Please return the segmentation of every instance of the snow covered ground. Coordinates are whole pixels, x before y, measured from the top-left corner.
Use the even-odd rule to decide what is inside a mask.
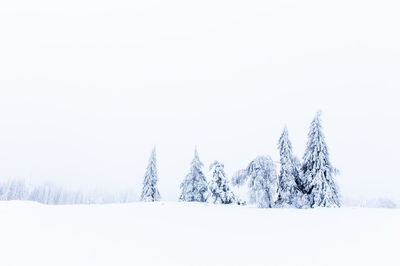
[[[43,266],[78,265],[127,265],[131,266],[158,265],[188,266],[195,265],[211,266],[238,265],[272,265],[317,265],[321,266],[334,265],[400,265],[400,259],[398,254],[400,237],[400,209],[368,209],[354,208],[305,210],[259,209],[249,207],[180,203],[141,203],[98,205],[49,206],[36,203],[11,201],[12,202],[0,202],[0,264],[9,266],[16,265],[39,265]]]

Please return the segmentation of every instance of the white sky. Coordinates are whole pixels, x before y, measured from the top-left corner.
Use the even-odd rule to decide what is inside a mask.
[[[400,147],[400,108],[398,103],[400,84],[400,5],[398,1],[360,1],[350,0],[328,1],[230,1],[213,0],[191,1],[156,1],[152,0],[128,1],[92,1],[86,0],[58,1],[1,0],[0,5],[0,180],[16,177],[88,188],[118,189],[132,187],[139,193],[141,180],[153,145],[157,145],[161,195],[168,200],[176,199],[179,185],[188,170],[195,144],[206,167],[216,158],[224,163],[229,174],[244,167],[258,155],[267,154],[278,160],[277,142],[283,126],[287,124],[296,154],[302,158],[309,124],[318,108],[323,110],[323,124],[333,163],[342,173],[337,179],[344,196],[382,196],[400,198],[400,184],[398,151]]]

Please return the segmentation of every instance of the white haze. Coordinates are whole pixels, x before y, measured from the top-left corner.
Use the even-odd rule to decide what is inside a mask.
[[[342,172],[337,179],[344,197],[385,197],[399,199],[400,178],[398,169],[400,142],[400,108],[398,103],[400,84],[400,5],[398,1],[357,1],[353,0],[325,1],[223,1],[219,0],[191,1],[155,1],[151,0],[129,1],[93,1],[87,0],[55,1],[1,0],[0,5],[0,179],[21,178],[81,188],[115,190],[133,188],[137,195],[152,147],[156,144],[161,196],[166,200],[177,199],[179,185],[186,174],[196,145],[206,168],[215,158],[224,163],[228,174],[245,167],[256,155],[267,154],[278,161],[277,140],[286,123],[297,156],[301,157],[305,147],[308,127],[316,111],[321,109],[324,128],[333,164]]]

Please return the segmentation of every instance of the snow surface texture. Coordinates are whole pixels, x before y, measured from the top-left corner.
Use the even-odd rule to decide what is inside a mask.
[[[147,265],[197,266],[272,265],[315,265],[322,266],[365,265],[384,266],[399,265],[398,249],[400,209],[323,208],[302,210],[294,209],[262,209],[230,205],[209,205],[202,203],[139,203],[100,205],[49,206],[31,202],[10,202],[0,202],[0,240],[1,265],[14,266],[39,265],[44,266],[114,265],[118,266]]]

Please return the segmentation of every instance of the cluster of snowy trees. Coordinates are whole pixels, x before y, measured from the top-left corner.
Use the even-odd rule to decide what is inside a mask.
[[[213,162],[210,166],[210,171],[212,171],[212,178],[208,183],[202,169],[204,164],[200,161],[197,149],[195,149],[194,157],[191,163],[190,171],[186,176],[180,186],[181,192],[179,199],[182,201],[193,202],[208,202],[224,204],[230,204],[234,203],[239,204],[244,204],[244,202],[238,199],[231,190],[227,176],[224,170],[224,165],[217,161]],[[144,176],[142,193],[140,199],[147,202],[158,201],[160,200],[160,194],[157,187],[158,177],[156,163],[156,152],[154,148],[151,154],[147,168]]]
[[[56,205],[63,204],[97,204],[125,202],[131,202],[135,201],[134,194],[130,191],[114,194],[109,194],[101,192],[87,192],[67,190],[57,186],[49,184],[45,184],[33,185],[23,180],[11,180],[0,183],[0,200],[23,200],[34,201],[46,204]]]
[[[278,148],[280,152],[280,170],[278,175],[276,166],[270,156],[260,156],[251,161],[247,168],[238,171],[231,180],[234,186],[248,185],[249,204],[254,204],[261,208],[283,207],[300,208],[329,207],[340,207],[341,203],[339,191],[334,178],[337,171],[330,163],[328,150],[322,130],[320,112],[318,112],[311,124],[308,136],[307,146],[303,158],[303,162],[293,155],[292,147],[286,126],[284,129],[278,143]],[[245,202],[239,199],[230,187],[230,182],[225,172],[223,163],[216,161],[209,166],[213,177],[208,182],[202,170],[203,166],[196,149],[189,172],[186,176],[180,186],[181,192],[180,201],[208,202],[222,204],[245,204]],[[155,149],[153,149],[146,172],[143,184],[142,201],[158,201],[161,197],[157,187],[158,178],[157,174]]]
[[[217,204],[237,204],[241,205],[250,204],[263,208],[271,208],[275,207],[290,208],[341,207],[341,200],[334,176],[338,172],[330,163],[328,150],[322,130],[320,113],[317,113],[309,129],[307,145],[302,162],[294,155],[286,126],[277,142],[280,155],[280,168],[278,173],[276,165],[269,156],[259,156],[249,163],[247,168],[237,171],[230,180],[227,176],[222,162],[214,161],[209,167],[212,176],[208,181],[203,171],[203,166],[196,148],[189,172],[185,177],[180,186],[180,200],[188,202],[207,202]],[[48,204],[81,204],[123,202],[130,202],[135,200],[132,192],[128,192],[111,195],[100,193],[84,193],[77,191],[68,191],[52,185],[43,185],[31,186],[20,180],[15,180],[7,182],[0,183],[0,200],[30,200]],[[144,176],[142,192],[139,200],[148,202],[159,201],[161,197],[157,185],[158,181],[156,153],[155,147],[151,154],[147,168]],[[248,202],[239,199],[230,185],[238,187],[246,186],[248,190]]]

